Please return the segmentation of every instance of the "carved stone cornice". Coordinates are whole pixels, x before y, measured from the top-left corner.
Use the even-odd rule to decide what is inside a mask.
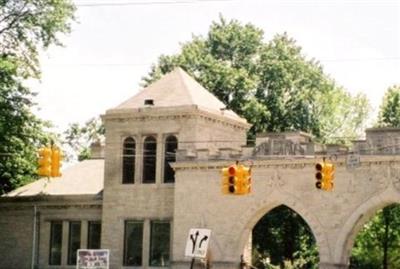
[[[113,110],[107,111],[106,115],[102,115],[102,119],[111,122],[126,122],[143,121],[166,120],[177,120],[184,119],[199,118],[211,122],[217,122],[225,125],[229,125],[235,128],[243,130],[248,130],[252,126],[243,119],[230,117],[219,111],[212,111],[193,105],[191,106],[165,107],[144,108],[134,109]]]
[[[202,155],[200,160],[196,151],[189,157],[185,158],[185,153],[180,153],[184,156],[177,162],[171,165],[177,170],[193,170],[216,169],[220,169],[238,161],[245,162],[249,160],[248,156],[241,156],[236,150],[232,149],[235,154],[227,154],[223,156],[215,157],[214,155],[209,157]],[[254,168],[295,169],[302,169],[308,167],[314,167],[316,162],[323,158],[319,156],[292,156],[271,156],[267,158],[257,158],[251,159]],[[368,155],[361,158],[360,168],[351,169],[352,172],[357,172],[361,168],[370,168],[376,166],[400,166],[400,156],[372,156]],[[340,157],[337,159],[332,161],[337,168],[343,168],[347,169],[346,161],[345,157]]]

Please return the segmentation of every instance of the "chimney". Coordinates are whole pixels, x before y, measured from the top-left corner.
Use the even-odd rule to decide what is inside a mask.
[[[90,159],[104,159],[104,145],[101,144],[100,140],[96,140],[98,141],[92,143],[90,146],[91,155]]]

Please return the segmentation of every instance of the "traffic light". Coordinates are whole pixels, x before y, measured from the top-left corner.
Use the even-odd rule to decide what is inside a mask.
[[[60,149],[54,146],[52,147],[51,164],[51,177],[60,177],[61,175],[60,169],[61,165],[61,160],[62,158]]]
[[[42,147],[44,148],[39,149],[38,153],[39,155],[38,164],[39,166],[38,171],[38,175],[41,176],[45,176],[50,177],[51,175],[52,168],[51,165],[51,158],[52,152],[51,148],[47,147]]]
[[[238,185],[237,187],[238,182],[237,171],[237,167],[236,165],[232,165],[230,166],[222,169],[222,192],[225,194],[237,194],[238,190]]]
[[[323,161],[324,162],[318,162],[315,166],[316,170],[316,174],[315,176],[317,181],[316,184],[316,188],[324,190],[331,191],[333,188],[334,184],[333,184],[335,168],[333,164],[332,163]]]
[[[236,165],[232,165],[226,168],[222,168],[222,192],[225,194],[229,194],[242,195],[247,194],[251,192],[251,169],[242,165],[238,164]]]
[[[38,152],[39,157],[38,162],[38,175],[40,176],[51,177],[60,177],[61,175],[60,171],[62,156],[60,149],[55,146],[51,146],[53,147],[44,147],[39,149]]]
[[[242,184],[243,190],[243,194],[247,194],[251,193],[251,169],[250,167],[242,166],[240,170],[241,170]]]

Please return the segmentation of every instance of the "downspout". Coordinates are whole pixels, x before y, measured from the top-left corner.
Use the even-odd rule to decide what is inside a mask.
[[[32,254],[31,269],[35,269],[35,265],[36,249],[36,235],[37,217],[37,209],[35,204],[33,207],[34,214],[33,219],[33,230],[32,247]]]

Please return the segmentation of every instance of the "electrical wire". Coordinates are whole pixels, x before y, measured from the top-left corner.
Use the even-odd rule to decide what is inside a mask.
[[[107,7],[114,6],[142,6],[163,5],[169,5],[190,4],[195,4],[209,2],[230,2],[235,0],[183,0],[177,1],[179,0],[174,0],[172,1],[135,1],[107,2],[103,2],[81,3],[77,2],[74,6],[81,7],[96,7],[109,6]]]
[[[56,67],[64,68],[65,67],[74,67],[78,66],[89,67],[132,67],[146,66],[150,66],[155,63],[147,63],[81,63],[53,64],[49,64],[49,66]],[[335,59],[314,59],[315,61],[320,62],[339,62],[337,63],[344,62],[342,63],[349,62],[367,62],[380,61],[384,62],[385,61],[400,61],[400,57],[384,57],[382,58],[357,58],[339,59],[341,58]],[[270,61],[283,62],[291,62],[288,60],[278,60],[274,59]]]

